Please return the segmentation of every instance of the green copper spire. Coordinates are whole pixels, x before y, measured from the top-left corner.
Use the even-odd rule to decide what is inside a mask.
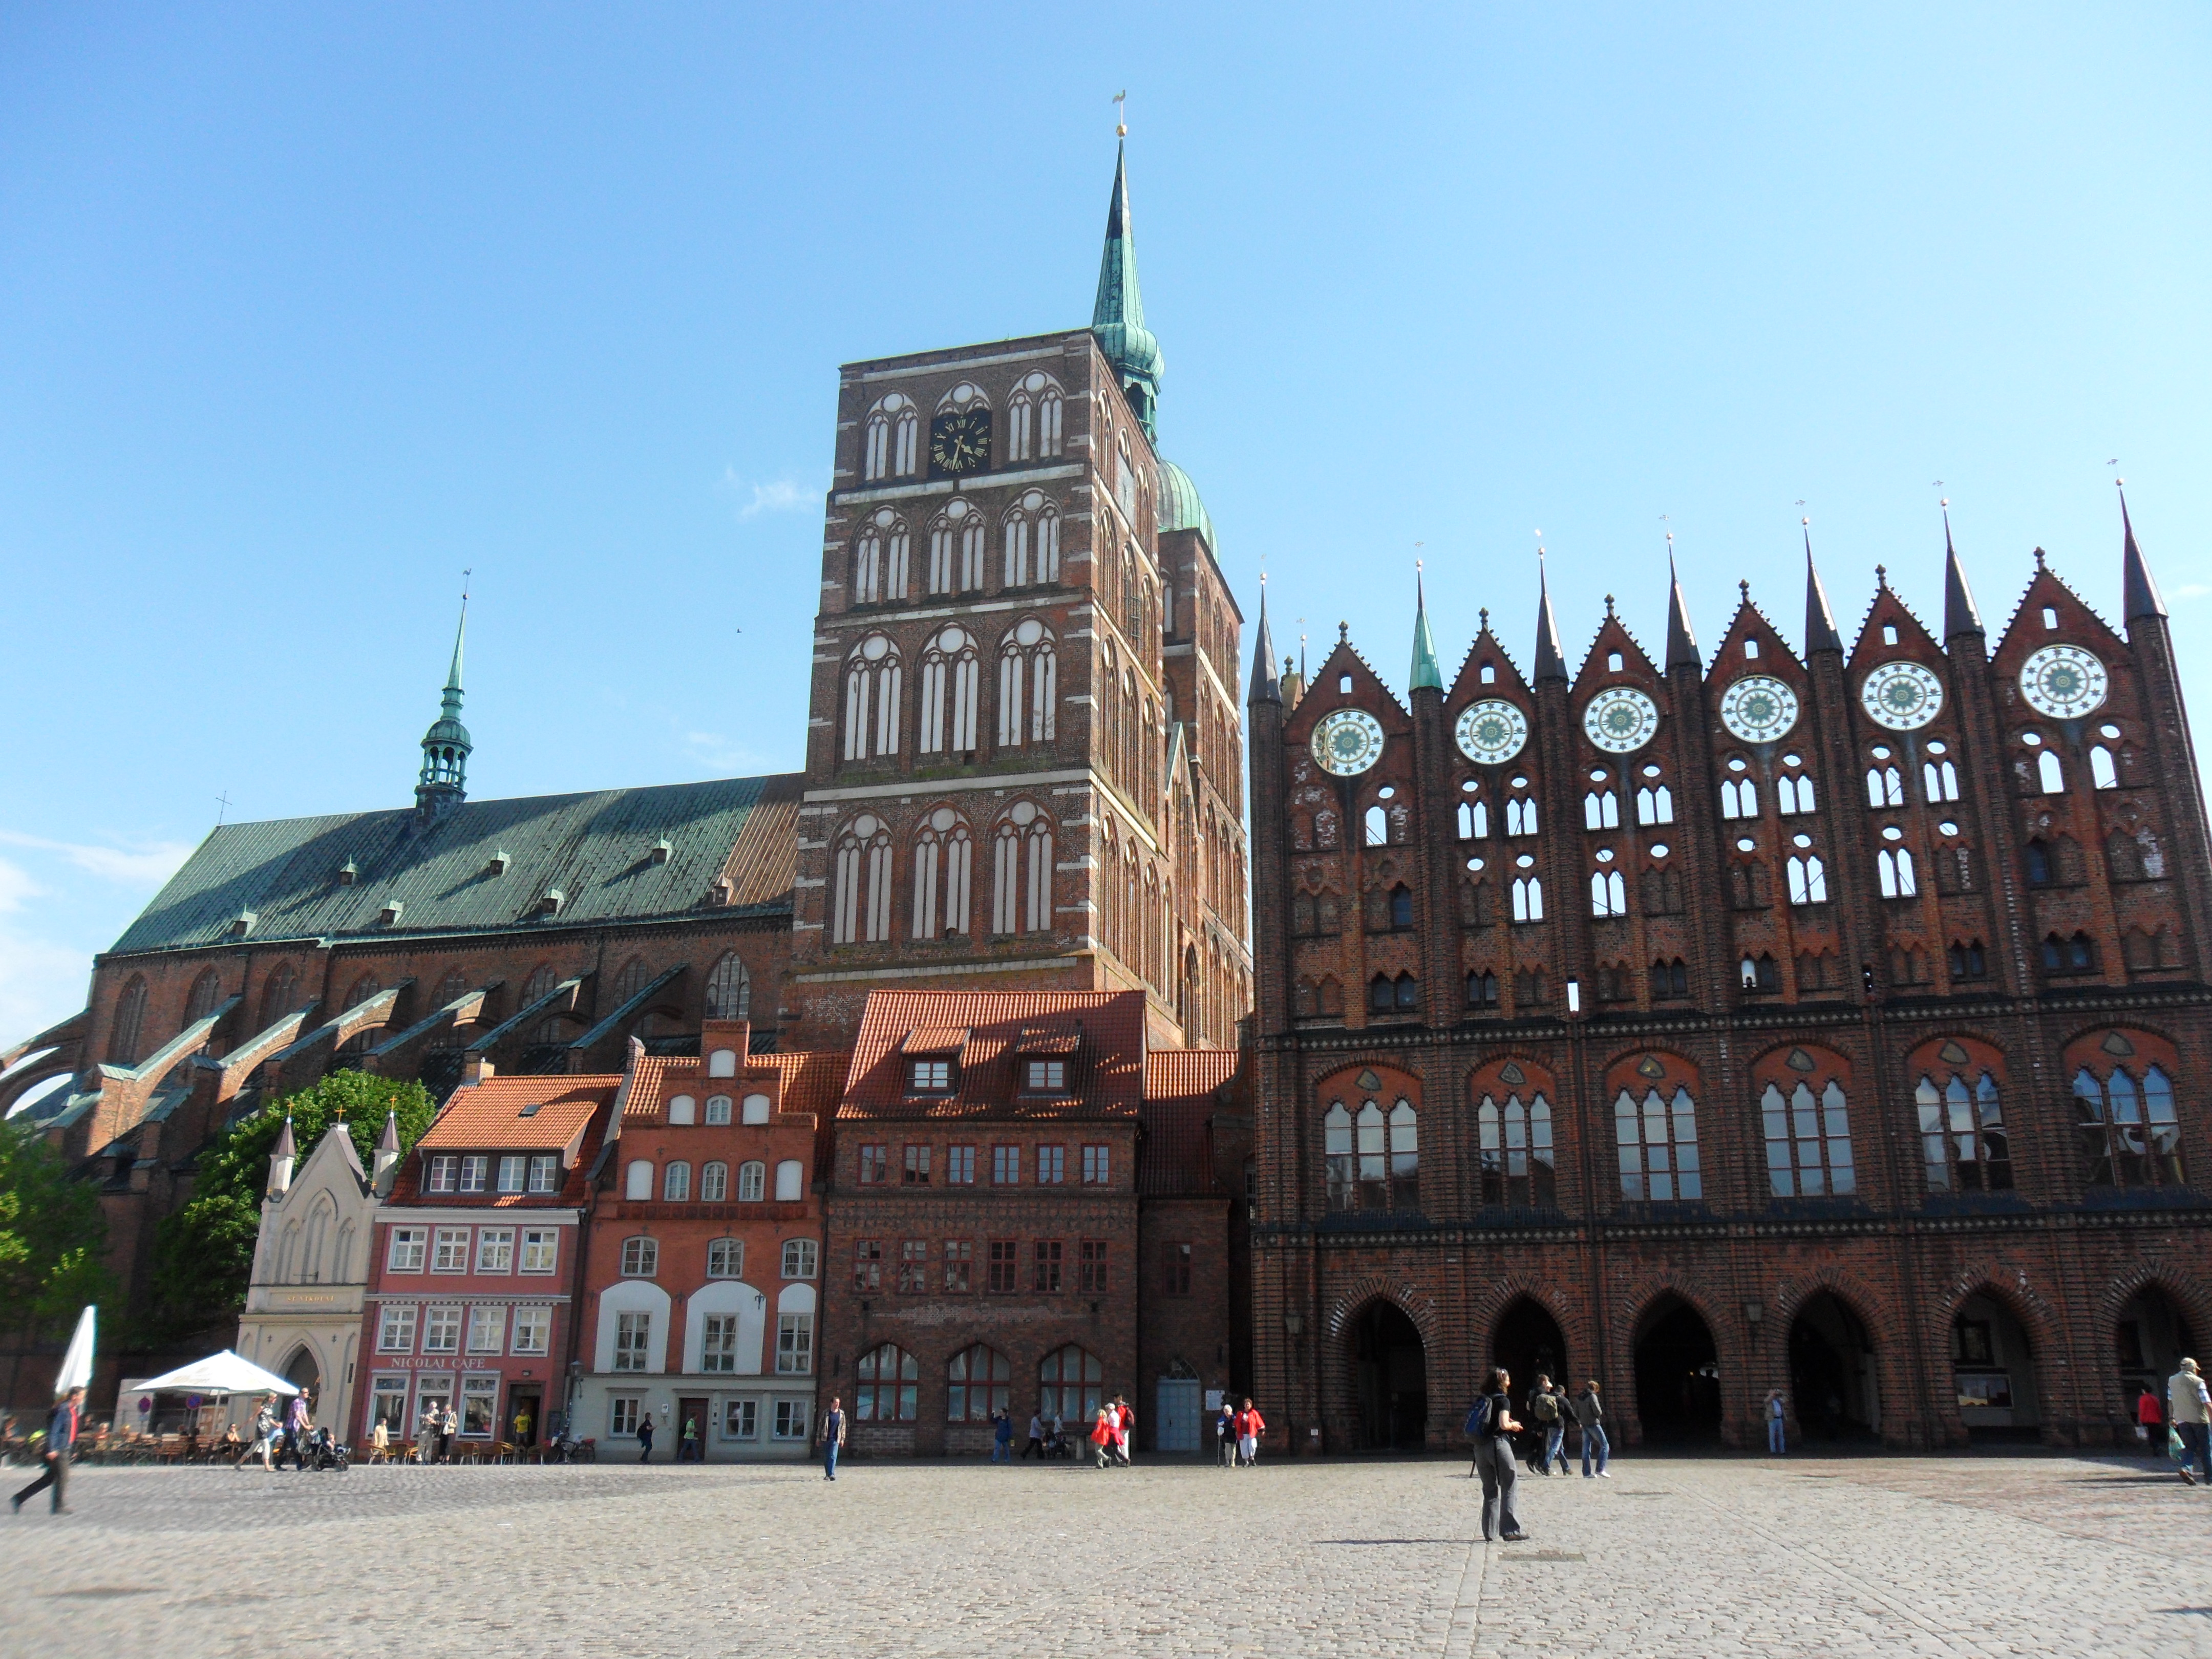
[[[1091,329],[1147,435],[1156,438],[1155,411],[1164,361],[1156,337],[1146,327],[1138,279],[1126,180],[1124,146],[1117,145],[1117,161]]]
[[[462,671],[466,600],[465,592],[449,672],[441,698],[441,714],[427,731],[421,744],[423,757],[416,793],[419,815],[435,819],[457,806],[465,799],[465,763],[473,748],[471,737],[460,717],[463,704]]]
[[[1417,607],[1409,690],[1432,689],[1441,691],[1443,687],[1430,625],[1425,613],[1425,593],[1419,566],[1417,562]]]

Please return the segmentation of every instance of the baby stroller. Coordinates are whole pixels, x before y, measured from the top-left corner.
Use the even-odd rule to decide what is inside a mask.
[[[349,1468],[349,1449],[337,1443],[329,1427],[318,1426],[308,1434],[307,1450],[307,1468],[316,1471],[332,1470],[343,1471]]]

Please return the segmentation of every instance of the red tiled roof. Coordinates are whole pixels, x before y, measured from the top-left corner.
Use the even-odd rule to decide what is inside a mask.
[[[1073,1020],[1053,1020],[1026,1023],[1016,1039],[1015,1052],[1021,1055],[1065,1055],[1075,1053],[1080,1046],[1081,1032],[1079,1023]]]
[[[1064,1118],[1134,1115],[1142,1099],[1146,997],[1142,992],[1106,993],[898,991],[871,992],[848,1071],[838,1112],[839,1118],[1006,1116]],[[1043,1098],[1020,1094],[1015,1060],[1024,1029],[1042,1025],[1079,1030],[1080,1042],[1068,1067],[1067,1094]],[[957,1092],[951,1097],[908,1097],[902,1060],[909,1032],[966,1029]]]
[[[1226,1194],[1216,1164],[1212,1124],[1216,1113],[1237,1109],[1242,1080],[1237,1074],[1243,1054],[1235,1049],[1160,1050],[1146,1056],[1146,1091],[1137,1174],[1138,1192],[1144,1196],[1218,1196]]]
[[[906,1053],[923,1054],[957,1054],[964,1049],[971,1034],[967,1027],[921,1027],[906,1033],[902,1046]]]
[[[618,1075],[497,1077],[457,1089],[396,1175],[389,1202],[397,1206],[424,1202],[462,1207],[501,1208],[580,1205],[587,1197],[589,1177],[606,1121],[602,1109],[610,1106],[623,1079]],[[567,1151],[574,1148],[559,1194],[424,1195],[419,1188],[425,1151]],[[522,1111],[534,1103],[537,1109],[526,1117]]]

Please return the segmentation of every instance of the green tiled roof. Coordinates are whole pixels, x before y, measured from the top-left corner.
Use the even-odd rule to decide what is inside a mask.
[[[428,823],[411,808],[227,825],[214,830],[111,949],[111,955],[189,948],[221,943],[240,915],[252,913],[249,941],[483,931],[628,921],[700,912],[717,879],[730,875],[736,915],[788,909],[800,776],[783,775],[573,794],[466,802]],[[556,889],[563,897],[557,914],[543,913],[544,896]],[[401,905],[396,922],[381,920],[392,901]],[[339,879],[349,863],[356,872],[350,884]]]
[[[1162,532],[1197,529],[1217,557],[1219,550],[1212,522],[1195,485],[1186,472],[1173,462],[1162,459],[1158,526]]]

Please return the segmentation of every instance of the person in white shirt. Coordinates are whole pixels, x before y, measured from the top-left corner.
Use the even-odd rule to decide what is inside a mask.
[[[2185,1455],[2179,1474],[2184,1481],[2195,1486],[2201,1473],[2208,1485],[2212,1485],[2212,1399],[2194,1358],[2185,1358],[2167,1383],[2169,1420],[2183,1441]]]

